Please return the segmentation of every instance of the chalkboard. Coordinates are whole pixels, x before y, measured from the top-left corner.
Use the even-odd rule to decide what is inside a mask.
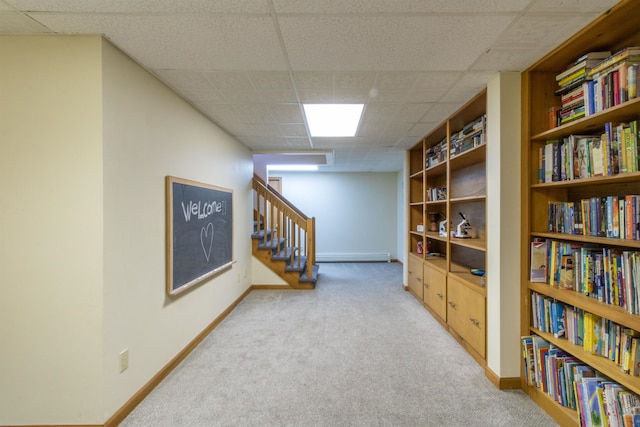
[[[168,294],[172,295],[180,292],[231,266],[233,253],[233,231],[232,190],[222,188],[211,185],[174,177],[166,176],[166,226],[167,266],[166,273]]]

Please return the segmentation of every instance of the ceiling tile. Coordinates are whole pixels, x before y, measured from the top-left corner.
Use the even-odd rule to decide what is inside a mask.
[[[330,16],[283,16],[279,20],[285,45],[293,71],[306,71],[322,69],[333,69],[338,71],[379,70],[385,71],[398,70],[425,70],[438,71],[466,69],[477,55],[486,50],[502,31],[510,24],[512,17],[503,15],[487,16],[481,14],[454,16]],[[450,28],[457,28],[454,33]]]
[[[8,3],[23,10],[36,11],[54,11],[59,12],[70,11],[84,13],[96,12],[105,13],[150,13],[181,14],[194,13],[198,14],[207,13],[241,13],[246,14],[269,13],[269,9],[263,0],[194,0],[186,1],[164,0],[143,1],[115,0],[108,1],[100,0],[4,0]]]
[[[376,79],[376,72],[353,72],[338,72],[334,74],[335,86],[336,90],[357,91],[364,91],[369,92],[374,86]]]
[[[302,137],[307,138],[307,129],[304,124],[281,124],[279,127],[282,135],[288,137]]]
[[[572,12],[600,12],[614,5],[618,0],[565,0],[561,1],[555,0],[535,0],[529,8],[529,12],[563,13]]]
[[[300,91],[333,91],[333,80],[334,76],[333,73],[321,71],[317,72],[307,72],[302,71],[294,73],[295,84]]]
[[[271,18],[258,16],[212,15],[93,15],[42,13],[30,13],[30,16],[61,33],[104,33],[114,44],[146,66],[153,69],[230,70],[287,70],[287,65]]]
[[[444,71],[440,72],[433,72],[419,73],[412,90],[420,91],[441,90],[446,89],[452,85],[459,77],[462,73],[458,71]]]
[[[485,12],[489,10],[503,12],[515,12],[520,10],[528,4],[530,0],[475,0],[471,2],[467,0],[432,0],[428,1],[420,0],[343,0],[339,2],[326,2],[314,0],[273,0],[275,11],[283,13],[310,13],[314,14],[333,13],[340,13],[357,14],[365,12],[370,13],[409,14],[426,13],[466,13]]]
[[[298,105],[299,104],[292,103],[290,104],[272,104],[267,106],[267,107],[275,121],[282,124],[289,123],[304,123],[303,121],[302,114]]]
[[[334,98],[332,91],[317,91],[305,90],[299,92],[299,96],[302,103],[334,103]]]

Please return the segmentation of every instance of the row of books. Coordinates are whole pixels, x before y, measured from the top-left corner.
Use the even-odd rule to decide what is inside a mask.
[[[621,251],[614,248],[600,247],[550,240],[549,241],[532,243],[531,268],[531,282],[546,283],[550,286],[564,290],[577,292],[595,299],[601,302],[621,307],[631,314],[640,315],[640,251]],[[545,252],[547,259],[542,259]]]
[[[576,410],[580,417],[580,425],[584,427],[607,426],[632,427],[640,422],[640,399],[637,395],[611,380],[594,369],[540,337],[535,335],[521,337],[521,343],[524,371],[527,383],[540,389],[561,405]]]
[[[437,144],[426,149],[426,157],[425,164],[426,168],[433,167],[445,161],[447,156],[447,148],[446,139],[443,139]]]
[[[439,201],[446,200],[447,198],[447,188],[445,187],[434,187],[432,188],[428,188],[427,191],[427,201]]]
[[[561,108],[554,110],[557,114],[555,125],[561,125],[586,116],[596,113],[624,102],[637,96],[638,72],[638,62],[640,62],[640,47],[633,46],[625,48],[612,55],[610,51],[590,52],[582,56],[555,77],[559,87],[555,93],[561,97]]]
[[[536,329],[548,333],[553,334],[555,338],[568,340],[572,344],[579,346],[587,353],[606,358],[617,364],[623,372],[635,376],[640,376],[640,332],[625,327],[605,318],[542,295],[532,292],[532,323]]]
[[[625,123],[617,123],[609,122],[605,124],[603,133],[595,135],[571,135],[561,140],[552,140],[539,149],[538,174],[538,182],[545,183],[588,178],[598,176],[608,176],[623,173],[638,172],[640,168],[640,146],[638,142],[640,138],[638,120]]]
[[[640,196],[636,195],[619,196],[611,195],[607,196],[586,198],[579,201],[560,202],[548,201],[548,228],[548,232],[631,240],[640,240]]]
[[[450,157],[453,158],[462,153],[485,143],[486,123],[486,114],[466,124],[459,132],[452,134],[450,138],[451,148],[451,153]]]
[[[622,49],[599,63],[589,70],[587,84],[585,88],[585,95],[586,115],[593,114],[622,103],[637,96],[638,70],[638,62],[640,62],[640,45]]]

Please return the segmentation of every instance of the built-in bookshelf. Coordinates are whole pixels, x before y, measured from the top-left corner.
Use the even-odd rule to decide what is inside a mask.
[[[486,168],[486,90],[484,90],[435,128],[408,151],[409,176],[408,180],[409,220],[408,289],[467,350],[480,363],[486,363],[486,291],[483,278],[476,270],[486,270],[486,195],[487,191]],[[459,225],[464,217],[469,227],[461,227],[461,235],[457,234]]]
[[[640,360],[640,324],[638,305],[640,282],[638,215],[640,211],[640,183],[637,122],[640,118],[640,101],[634,88],[634,61],[612,60],[628,48],[640,45],[640,15],[637,2],[624,0],[528,69],[522,74],[523,152],[523,201],[522,266],[521,306],[522,320],[522,388],[561,425],[580,425],[582,417],[619,417],[625,406],[640,406],[640,372],[629,365]],[[598,406],[588,407],[587,401],[596,402]],[[540,265],[540,250],[545,261]],[[593,61],[585,62],[591,54]]]

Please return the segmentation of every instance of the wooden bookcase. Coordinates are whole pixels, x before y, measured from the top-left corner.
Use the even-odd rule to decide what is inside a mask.
[[[540,335],[546,340],[630,390],[640,395],[640,378],[622,372],[621,367],[606,358],[587,353],[581,346],[571,344],[568,340],[554,338],[553,334],[541,332],[533,327],[531,299],[533,292],[611,320],[624,327],[640,331],[640,316],[630,314],[620,307],[602,302],[574,291],[557,289],[546,283],[529,282],[530,244],[534,238],[549,239],[570,243],[589,244],[621,250],[640,250],[640,241],[548,232],[548,202],[570,202],[596,196],[640,194],[640,172],[539,184],[539,149],[549,141],[561,139],[570,135],[601,134],[607,122],[627,122],[640,119],[640,97],[617,106],[551,129],[548,113],[549,108],[560,104],[560,98],[553,93],[558,88],[555,76],[576,59],[587,52],[607,50],[614,52],[628,46],[640,45],[640,15],[637,1],[624,0],[528,69],[522,75],[522,136],[523,158],[522,217],[521,300],[521,335]],[[562,406],[536,387],[528,385],[522,368],[521,387],[561,425],[579,425],[579,417],[576,411]]]
[[[408,289],[467,350],[480,363],[486,365],[486,291],[481,277],[470,273],[471,268],[486,269],[486,89],[471,100],[419,141],[408,153],[409,174],[408,179],[408,245]],[[468,239],[455,238],[451,235],[461,220],[460,211],[464,214],[473,228]],[[467,131],[459,140],[461,147],[459,153],[455,151],[451,138],[477,119],[481,119],[481,126],[475,131]],[[440,232],[440,222],[447,220],[444,232]],[[475,146],[469,142],[476,138]],[[434,152],[441,152],[439,157]]]

